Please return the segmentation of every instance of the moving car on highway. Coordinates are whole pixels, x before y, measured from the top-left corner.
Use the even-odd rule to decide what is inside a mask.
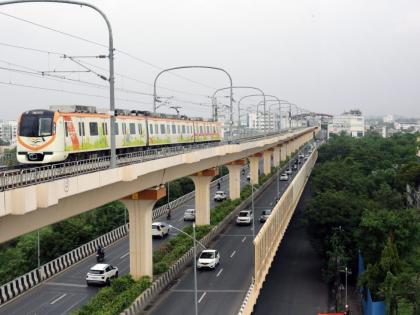
[[[195,209],[187,209],[184,213],[183,219],[185,220],[183,221],[195,221]]]
[[[227,198],[226,194],[222,191],[216,191],[215,195],[214,196],[214,200],[217,201],[223,201],[227,199]]]
[[[156,222],[152,223],[152,236],[158,236],[162,238],[163,238],[169,234],[170,229],[169,225],[163,222]]]
[[[197,269],[207,268],[211,269],[215,269],[216,267],[220,262],[220,255],[218,251],[213,249],[207,249],[202,251],[198,259],[197,264]]]
[[[253,219],[253,215],[252,210],[243,210],[239,212],[239,213],[236,220],[236,224],[240,225],[242,224],[249,225],[252,223]]]
[[[284,172],[288,175],[291,175],[292,174],[292,170],[293,169],[289,168]]]
[[[271,213],[271,210],[269,209],[265,209],[264,211],[263,209],[260,217],[259,220],[261,223],[267,222],[266,221],[269,217]]]
[[[285,173],[284,173],[280,175],[280,181],[288,181],[289,178],[287,174]]]
[[[111,279],[113,278],[117,278],[118,276],[118,268],[108,264],[97,264],[90,268],[90,269],[87,274],[86,278],[86,282],[88,286],[92,284],[103,284],[110,285]]]

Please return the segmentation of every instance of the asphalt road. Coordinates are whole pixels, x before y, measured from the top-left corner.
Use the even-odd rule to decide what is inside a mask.
[[[305,190],[278,250],[263,286],[255,308],[253,314],[256,315],[282,315],[311,314],[315,315],[319,312],[328,310],[328,289],[326,284],[322,281],[321,274],[321,261],[310,244],[308,236],[302,223],[302,202],[309,197],[309,184]]]
[[[84,304],[98,292],[100,288],[86,285],[85,279],[87,271],[96,263],[96,256],[92,255],[41,284],[1,307],[0,308],[0,315],[21,315],[25,314],[38,315],[55,315],[66,314]],[[128,238],[126,237],[105,248],[106,257],[104,262],[118,267],[120,276],[129,272],[129,245]],[[159,218],[154,221],[167,222],[180,229],[192,223],[183,221],[183,215],[185,210],[189,208],[195,208],[195,199],[193,198],[171,211],[171,220],[166,220],[166,215]],[[153,239],[153,248],[156,249],[163,245],[170,238],[177,234],[177,230],[171,230],[169,236],[163,239]],[[228,181],[224,181],[221,185],[220,191],[222,190],[229,194]],[[246,175],[241,174],[242,186],[246,183]],[[211,191],[211,198],[218,189],[215,186]],[[211,208],[215,207],[216,203],[211,199]],[[260,163],[260,168],[262,167],[262,163]]]
[[[252,226],[238,226],[232,221],[225,231],[211,244],[211,248],[219,250],[221,258],[220,265],[213,271],[198,271],[198,310],[200,315],[236,314],[250,285],[253,266],[252,234]],[[143,314],[157,315],[166,314],[170,315],[174,314],[191,315],[195,314],[194,303],[194,278],[193,268],[189,267],[175,284],[163,293],[159,299]],[[258,220],[263,209],[272,209],[277,195],[277,182],[275,181],[254,201],[255,233],[259,231],[262,225]],[[291,179],[280,182],[280,193],[283,193]]]

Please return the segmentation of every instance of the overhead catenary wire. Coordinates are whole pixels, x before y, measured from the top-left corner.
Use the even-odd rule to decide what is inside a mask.
[[[4,70],[9,71],[16,72],[27,75],[31,75],[39,77],[43,77],[46,79],[50,79],[58,82],[62,82],[59,80],[65,80],[70,81],[76,84],[80,84],[95,88],[108,89],[108,86],[92,82],[69,78],[67,77],[44,72],[28,67],[5,61],[0,59],[0,62],[6,63],[13,66],[20,67],[27,70],[22,70],[14,68],[6,67],[0,67],[0,70]],[[154,96],[150,93],[146,93],[128,89],[120,88],[116,87],[115,90],[122,92],[131,94],[135,94],[145,96]]]
[[[0,42],[0,46],[4,46],[19,49],[41,53],[47,54],[56,55],[60,57],[67,56],[65,53],[61,53],[56,51],[52,51],[41,49],[34,48],[26,46],[18,45],[2,42]],[[172,92],[177,93],[188,95],[208,98],[208,95],[190,92],[184,91],[163,86],[159,85],[159,89],[164,89]],[[115,75],[116,75],[134,82],[142,83],[141,84],[153,87],[153,84],[127,75],[116,72]],[[83,60],[77,60],[79,65],[82,64],[88,65],[95,68],[102,70],[107,71],[108,69]],[[148,95],[152,96],[154,95],[149,93]],[[72,59],[75,60],[75,58]]]
[[[83,92],[71,91],[63,89],[49,88],[32,85],[10,82],[0,81],[0,84],[4,85],[15,86],[34,89],[48,91],[64,93],[75,95],[94,97],[107,99],[109,97],[104,95],[85,93]],[[146,105],[150,105],[151,103],[142,102],[137,100],[125,98],[116,98],[116,100]]]
[[[106,48],[108,48],[108,45],[95,41],[76,35],[56,29],[42,24],[38,23],[22,18],[4,12],[0,12],[0,14],[22,22],[28,23],[35,26],[66,36],[86,42],[91,44]],[[156,69],[160,70],[164,70],[164,68],[138,57],[128,52],[119,49],[115,49],[115,51],[132,59],[150,66]],[[216,88],[211,86],[178,74],[171,72],[168,73],[171,75],[176,76],[185,80],[210,89],[215,90]]]

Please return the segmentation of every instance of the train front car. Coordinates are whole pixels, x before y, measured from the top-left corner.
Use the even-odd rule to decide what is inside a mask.
[[[57,112],[49,110],[31,110],[23,113],[20,117],[18,126],[17,145],[17,159],[19,163],[26,164],[42,164],[61,161],[65,160],[66,156],[63,156],[64,143],[61,141],[57,141],[57,134],[61,133],[57,125],[59,117]]]

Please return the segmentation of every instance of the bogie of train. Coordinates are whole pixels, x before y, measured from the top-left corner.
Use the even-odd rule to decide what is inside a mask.
[[[22,113],[19,119],[17,142],[17,160],[23,164],[46,164],[109,155],[110,143],[110,116],[106,113],[98,113],[95,107],[75,105],[77,106],[51,106],[49,110],[32,110]],[[157,147],[220,141],[223,137],[223,132],[219,122],[210,120],[196,119],[163,114],[152,114],[142,111],[116,110],[116,120],[115,129],[117,154]]]

